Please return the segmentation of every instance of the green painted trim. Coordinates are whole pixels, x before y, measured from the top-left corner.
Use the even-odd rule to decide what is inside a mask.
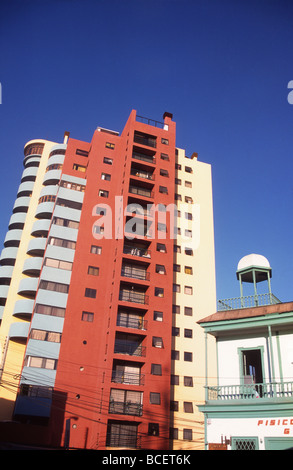
[[[283,376],[282,359],[281,355],[280,340],[279,332],[277,330],[275,337],[276,337],[277,351],[278,360],[279,370],[279,374],[281,383],[283,383],[284,379]]]
[[[273,400],[273,403],[269,404],[268,403],[262,404],[259,399],[256,399],[253,404],[239,404],[218,406],[213,404],[208,404],[198,407],[199,411],[205,414],[207,419],[210,418],[224,419],[225,418],[235,418],[242,419],[240,418],[271,417],[292,417],[292,399],[287,403],[277,404]]]
[[[240,385],[244,385],[244,377],[243,358],[242,353],[249,350],[260,350],[261,354],[261,363],[263,378],[263,383],[266,383],[265,371],[264,362],[264,346],[256,346],[254,347],[241,347],[237,348],[237,350],[239,361],[240,381]]]
[[[223,320],[212,322],[207,322],[199,324],[209,333],[212,333],[235,330],[236,329],[263,327],[264,328],[270,326],[276,326],[288,324],[292,326],[293,320],[293,312],[284,312],[286,313],[279,314],[279,313],[260,316],[258,317],[254,317],[235,319]]]

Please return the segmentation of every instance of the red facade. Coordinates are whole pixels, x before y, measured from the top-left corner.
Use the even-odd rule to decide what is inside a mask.
[[[173,240],[170,234],[171,222],[164,212],[155,211],[147,212],[148,205],[173,204],[175,185],[175,125],[170,114],[165,113],[163,127],[153,123],[140,122],[133,110],[121,135],[102,129],[96,129],[90,144],[69,138],[62,172],[87,179],[70,285],[54,390],[54,398],[50,420],[51,444],[76,448],[99,449],[116,448],[169,449],[172,303],[173,265]],[[125,209],[130,203],[142,206],[144,212],[136,217],[146,227],[147,218],[151,223],[151,237],[143,235],[130,239],[128,231],[134,221],[134,214]],[[166,237],[157,231],[160,221],[168,227]],[[103,235],[98,234],[100,220],[105,222]],[[106,214],[96,213],[101,204],[105,204]]]

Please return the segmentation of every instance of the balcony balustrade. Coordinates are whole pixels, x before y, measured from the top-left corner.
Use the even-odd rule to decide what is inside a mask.
[[[281,303],[281,302],[274,294],[270,293],[265,293],[263,294],[259,294],[247,296],[238,297],[227,299],[218,300],[218,311],[222,311],[254,307],[259,306],[263,306]]]
[[[136,329],[145,330],[147,329],[147,321],[141,316],[135,316],[132,314],[124,314],[124,312],[118,314],[117,321],[116,325],[121,327],[128,328],[132,328]]]
[[[151,258],[151,251],[145,248],[140,247],[136,246],[130,245],[125,244],[123,248],[123,253],[128,255],[146,258]]]
[[[119,300],[129,302],[133,302],[141,304],[148,304],[149,300],[149,298],[145,293],[141,292],[130,291],[126,290],[122,290],[119,294]]]
[[[155,179],[155,175],[154,174],[150,172],[144,171],[140,169],[131,168],[131,170],[130,174],[133,176],[150,180],[154,181],[153,180]]]
[[[269,383],[264,383],[237,385],[231,385],[207,387],[207,401],[225,401],[238,400],[267,399],[292,400],[293,396],[293,382],[271,382]]]
[[[149,280],[150,278],[150,273],[145,270],[136,268],[136,267],[127,266],[123,265],[121,271],[121,276],[124,277],[129,277],[134,279],[143,280]]]
[[[144,385],[144,375],[143,375],[139,373],[133,373],[113,370],[112,372],[112,376],[111,380],[114,384],[115,383],[130,385]]]
[[[117,354],[124,354],[132,356],[145,357],[146,353],[146,347],[141,345],[140,343],[117,339],[115,341],[114,349],[114,353]]]
[[[156,138],[153,138],[153,137],[141,134],[135,133],[134,136],[134,142],[139,144],[142,145],[151,147],[156,148],[157,144],[156,142]]]
[[[153,198],[154,196],[154,192],[148,189],[143,188],[134,186],[129,186],[129,193],[144,197]]]
[[[142,161],[148,163],[155,164],[156,162],[156,161],[155,157],[151,155],[147,155],[137,151],[133,151],[132,157],[133,159]]]
[[[113,401],[111,400],[109,404],[109,413],[138,416],[142,416],[142,411],[143,407],[142,404],[138,403],[126,402]]]

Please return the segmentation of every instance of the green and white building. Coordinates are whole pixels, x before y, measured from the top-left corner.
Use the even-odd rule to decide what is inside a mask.
[[[212,335],[216,340],[217,345],[218,381],[217,386],[206,383],[205,403],[200,407],[205,419],[205,449],[247,450],[279,450],[293,448],[293,302],[281,302],[272,294],[270,280],[272,271],[268,261],[264,256],[252,254],[240,259],[236,275],[240,282],[240,297],[218,301],[218,312],[205,318],[198,322],[205,331],[206,340]],[[243,282],[253,285],[253,296],[243,296]],[[267,282],[268,291],[262,295],[257,292],[258,282]],[[208,340],[205,347],[208,355]]]

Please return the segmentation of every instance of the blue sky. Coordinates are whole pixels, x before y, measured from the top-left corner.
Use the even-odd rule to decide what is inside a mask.
[[[217,298],[240,296],[235,273],[239,259],[249,253],[258,253],[267,257],[273,269],[272,290],[283,301],[293,301],[292,288],[292,192],[293,106],[287,101],[289,80],[293,80],[293,2],[282,0],[87,0],[30,1],[2,0],[0,8],[0,80],[2,87],[2,103],[0,107],[0,155],[2,166],[0,177],[0,241],[4,240],[22,172],[23,146],[30,139],[41,138],[62,142],[65,131],[69,131],[72,138],[89,141],[97,125],[121,132],[132,108],[141,115],[160,121],[165,111],[172,112],[177,125],[177,147],[185,148],[188,155],[198,151],[200,161],[212,164],[217,287]]]

